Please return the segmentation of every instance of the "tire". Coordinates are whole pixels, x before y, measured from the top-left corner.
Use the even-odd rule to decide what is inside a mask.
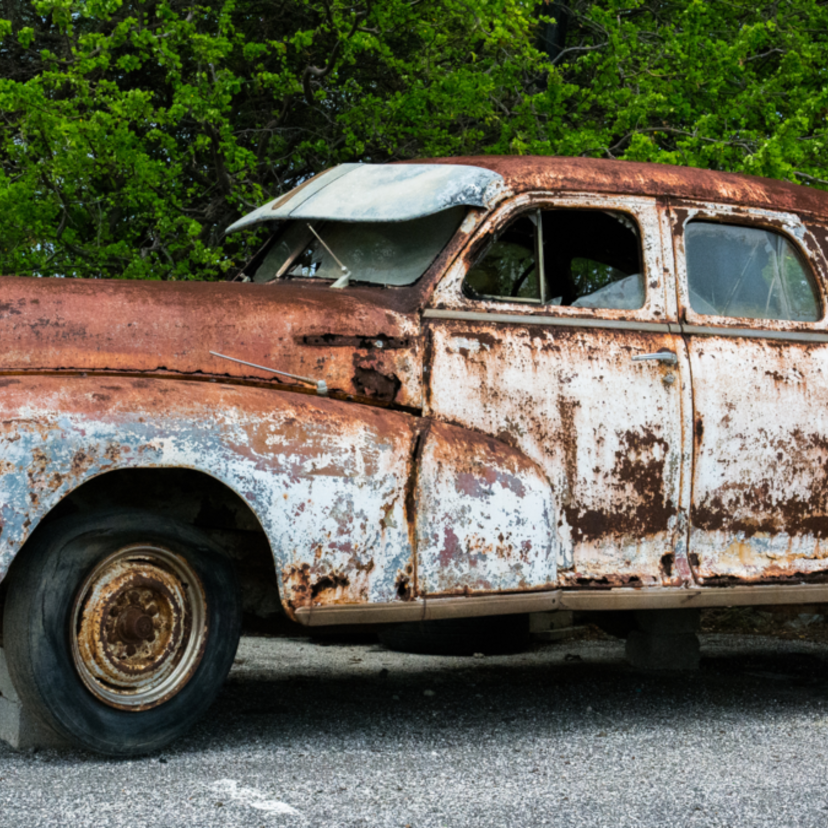
[[[521,614],[426,621],[403,623],[387,627],[378,633],[380,642],[389,649],[409,653],[435,655],[472,655],[479,652],[488,655],[515,653],[523,650],[529,645],[529,615]]]
[[[11,680],[28,710],[75,746],[112,756],[132,756],[157,751],[187,731],[207,711],[221,688],[235,656],[241,628],[241,598],[233,564],[204,533],[184,523],[133,509],[62,518],[35,533],[12,568],[4,616],[4,643]]]

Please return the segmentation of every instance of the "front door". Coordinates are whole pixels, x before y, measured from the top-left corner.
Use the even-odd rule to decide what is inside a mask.
[[[689,544],[691,565],[701,584],[769,581],[818,576],[828,570],[828,335],[824,318],[825,302],[813,269],[822,259],[816,242],[796,216],[763,212],[751,218],[742,211],[716,205],[682,204],[672,211],[681,309],[693,378],[694,426],[692,505]]]
[[[544,471],[552,491],[555,514],[558,584],[566,586],[603,586],[680,584],[690,579],[685,550],[688,468],[682,449],[682,434],[689,422],[689,377],[683,343],[675,331],[675,305],[670,262],[663,261],[662,226],[654,199],[641,198],[559,198],[520,196],[492,216],[468,251],[440,283],[424,316],[427,338],[426,415],[488,434],[522,451]],[[424,594],[433,594],[441,549],[419,546],[418,587]]]

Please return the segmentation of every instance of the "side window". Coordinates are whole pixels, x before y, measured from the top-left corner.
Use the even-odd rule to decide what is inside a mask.
[[[818,295],[811,273],[797,250],[785,236],[763,228],[695,221],[686,225],[685,242],[689,299],[692,310],[698,314],[772,320],[817,321],[821,318]]]
[[[561,209],[532,212],[516,218],[495,237],[484,255],[470,270],[464,283],[464,290],[470,297],[600,309],[636,309],[643,306],[645,298],[639,232],[634,222],[624,214],[611,211]]]
[[[484,256],[472,269],[467,276],[465,286],[469,294],[481,298],[506,298],[515,301],[541,302],[541,289],[537,266],[539,237],[537,232],[538,212],[517,218],[492,240]]]

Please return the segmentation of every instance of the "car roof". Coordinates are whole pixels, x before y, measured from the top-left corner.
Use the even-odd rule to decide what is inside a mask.
[[[828,214],[828,193],[814,188],[761,177],[662,164],[591,158],[547,156],[491,156],[420,159],[411,163],[452,164],[482,167],[502,176],[507,187],[515,193],[537,190],[573,191],[703,200],[771,210],[786,211],[826,218]]]

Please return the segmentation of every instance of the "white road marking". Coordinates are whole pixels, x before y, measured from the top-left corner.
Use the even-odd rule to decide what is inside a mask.
[[[271,813],[285,814],[299,816],[299,812],[287,804],[275,799],[271,799],[265,794],[253,788],[241,786],[233,779],[222,779],[210,784],[210,789],[213,793],[257,809]]]

